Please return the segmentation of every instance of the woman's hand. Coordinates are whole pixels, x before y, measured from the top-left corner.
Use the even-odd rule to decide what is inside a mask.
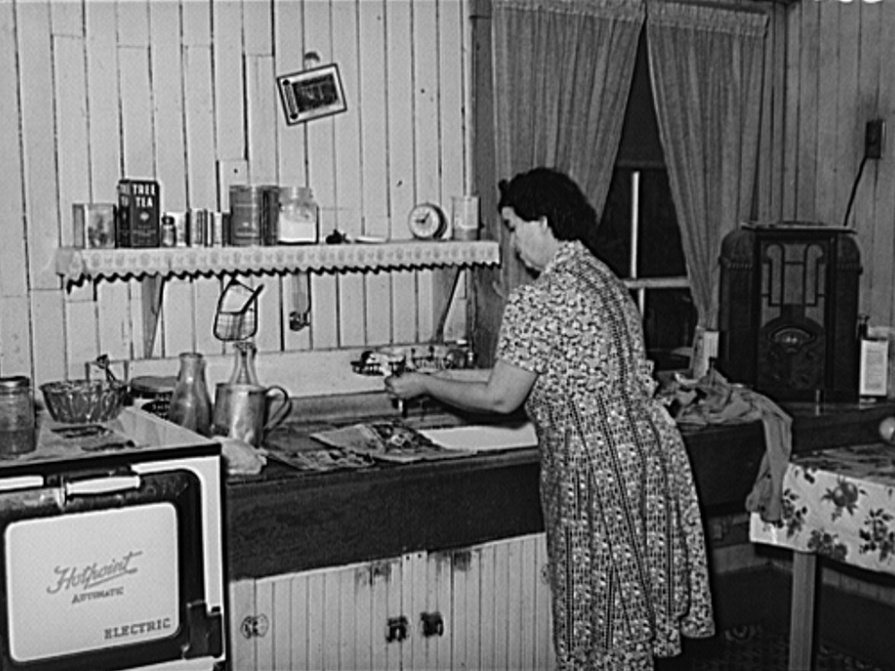
[[[385,379],[385,387],[387,392],[390,397],[401,400],[411,399],[427,393],[426,380],[428,376],[420,373],[411,372],[407,372],[400,375],[390,376]]]

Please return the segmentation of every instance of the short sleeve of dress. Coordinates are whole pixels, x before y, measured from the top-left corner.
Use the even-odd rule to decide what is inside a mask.
[[[496,352],[496,357],[522,369],[542,374],[548,369],[548,360],[556,339],[551,336],[551,323],[556,321],[552,318],[550,309],[544,292],[538,290],[532,285],[525,285],[513,291],[507,302],[501,322]]]

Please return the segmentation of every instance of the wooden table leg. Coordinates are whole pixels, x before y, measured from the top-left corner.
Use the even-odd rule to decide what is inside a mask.
[[[789,671],[809,671],[813,670],[814,647],[814,634],[817,564],[817,554],[794,551],[793,556],[793,567],[790,626]]]

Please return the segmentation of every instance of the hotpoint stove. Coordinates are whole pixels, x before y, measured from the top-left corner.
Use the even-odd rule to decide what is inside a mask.
[[[88,425],[65,425],[40,416],[36,451],[0,462],[0,665],[1,671],[107,671],[129,669],[176,671],[224,669],[226,654],[225,589],[222,519],[222,464],[219,444],[145,412],[127,407],[114,421]]]

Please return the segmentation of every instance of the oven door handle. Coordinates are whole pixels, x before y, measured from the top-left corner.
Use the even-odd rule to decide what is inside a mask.
[[[102,495],[127,490],[140,489],[141,479],[139,475],[121,475],[77,481],[69,481],[64,484],[66,499],[76,496]]]

